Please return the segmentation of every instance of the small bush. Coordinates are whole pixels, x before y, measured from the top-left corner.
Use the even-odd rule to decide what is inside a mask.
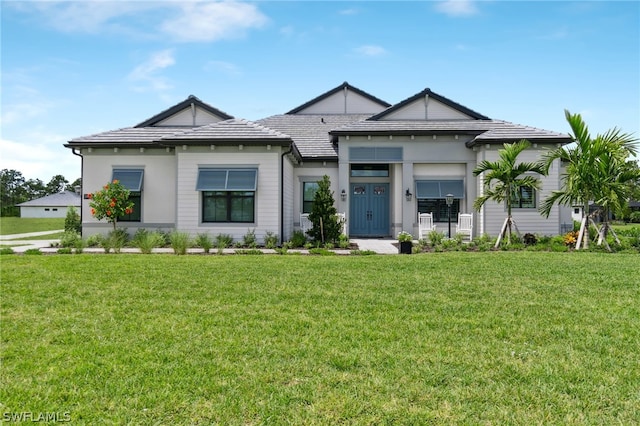
[[[82,228],[80,216],[74,206],[68,206],[67,213],[65,219],[65,224],[64,226],[65,232],[72,232],[81,233]]]
[[[201,233],[196,236],[194,243],[197,246],[203,249],[205,253],[209,253],[211,248],[213,247],[213,241],[209,235],[208,233]]]
[[[537,244],[537,238],[534,234],[528,233],[526,233],[523,237],[523,241],[526,246],[529,246]]]
[[[141,253],[146,254],[150,254],[155,247],[161,247],[164,243],[164,236],[157,232],[145,232],[141,233],[137,232],[132,241],[134,245],[140,249]]]
[[[255,229],[249,229],[245,235],[243,237],[242,245],[245,247],[253,248],[257,247],[257,241],[255,233]]]
[[[89,236],[86,240],[86,246],[89,247],[100,247],[101,245],[101,241],[104,237],[100,234],[96,234]]]
[[[344,234],[339,235],[338,244],[341,249],[345,249],[349,248],[350,244],[348,236]]]
[[[0,255],[6,255],[13,254],[15,253],[13,249],[9,247],[4,247],[0,248]]]
[[[440,245],[444,239],[444,234],[445,233],[434,230],[428,234],[428,239],[431,245],[434,246]]]
[[[635,211],[631,213],[629,217],[630,222],[635,223],[640,223],[640,211]]]
[[[305,247],[304,246],[307,241],[307,238],[304,233],[300,230],[295,230],[297,231],[294,231],[290,241],[292,245],[293,248]]]
[[[325,248],[321,248],[317,247],[319,248],[313,248],[309,250],[309,254],[316,255],[327,256],[336,255],[336,253]]]
[[[236,254],[251,255],[260,255],[264,254],[261,250],[257,249],[242,249],[240,250],[236,250],[235,252]]]
[[[75,231],[65,231],[61,238],[60,239],[60,246],[64,248],[71,247],[75,247],[78,241],[82,239],[80,235]]]
[[[71,248],[69,247],[61,247],[63,248],[59,248],[57,251],[58,254],[72,254],[73,252]]]
[[[227,234],[218,234],[215,240],[215,244],[218,250],[218,253],[221,254],[225,248],[230,247],[233,243],[233,238],[231,235]]]
[[[188,233],[176,231],[172,231],[169,236],[170,240],[170,244],[176,255],[185,255],[190,243],[190,237]]]
[[[350,253],[353,255],[373,255],[378,254],[374,251],[370,250],[352,250]]]
[[[42,252],[37,248],[30,248],[32,249],[28,249],[23,253],[26,255],[42,255]]]
[[[274,249],[277,247],[278,243],[278,236],[273,233],[274,232],[268,231],[265,233],[264,242],[264,246],[269,249]]]

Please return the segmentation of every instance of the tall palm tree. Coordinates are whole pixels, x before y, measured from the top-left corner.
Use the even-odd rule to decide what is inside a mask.
[[[574,142],[568,147],[560,147],[546,153],[542,158],[547,172],[554,160],[559,159],[566,164],[566,171],[562,177],[562,189],[553,192],[543,201],[540,210],[547,218],[554,204],[565,205],[583,204],[583,214],[576,249],[588,248],[589,240],[588,236],[589,202],[593,201],[605,209],[603,228],[600,231],[600,242],[606,243],[606,235],[609,231],[608,211],[620,211],[629,198],[632,190],[631,184],[637,177],[637,171],[627,165],[628,156],[636,153],[635,138],[614,128],[601,135],[592,138],[586,125],[579,114],[572,114],[565,109],[565,116],[573,132],[570,136]]]
[[[499,160],[494,162],[484,160],[474,169],[473,174],[477,176],[485,172],[483,194],[474,201],[474,208],[479,211],[488,199],[500,203],[505,202],[508,214],[496,243],[497,248],[502,238],[506,235],[508,245],[511,241],[512,229],[514,225],[512,214],[513,201],[520,199],[520,188],[540,189],[540,179],[527,173],[536,173],[544,176],[546,172],[542,164],[530,162],[516,162],[519,154],[531,146],[527,139],[510,144],[505,143],[504,148],[498,151]]]

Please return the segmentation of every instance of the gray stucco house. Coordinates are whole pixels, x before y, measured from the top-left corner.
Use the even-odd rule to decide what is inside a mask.
[[[482,176],[474,177],[472,171],[481,160],[496,160],[503,143],[528,139],[533,145],[521,155],[520,161],[535,161],[545,150],[572,142],[566,134],[489,118],[428,89],[392,105],[345,82],[286,113],[252,121],[236,118],[192,96],[135,126],[72,139],[65,145],[82,158],[83,205],[82,213],[84,235],[108,232],[109,226],[91,217],[86,194],[102,187],[108,181],[119,178],[131,190],[136,209],[121,225],[133,232],[136,228],[159,229],[178,229],[195,235],[202,232],[230,234],[239,239],[253,228],[260,239],[268,232],[275,232],[284,242],[300,227],[300,215],[309,211],[316,183],[325,174],[330,177],[338,211],[345,214],[347,231],[351,237],[391,237],[404,230],[417,236],[417,212],[432,212],[438,229],[443,230],[448,218],[444,197],[448,192],[454,195],[452,214],[472,212],[473,201],[482,192]],[[557,207],[548,218],[543,218],[536,209],[545,196],[559,187],[560,166],[558,162],[542,180],[542,190],[524,195],[513,215],[522,233],[557,234],[566,218]],[[504,204],[487,203],[480,212],[474,212],[474,234],[497,235],[506,215]]]

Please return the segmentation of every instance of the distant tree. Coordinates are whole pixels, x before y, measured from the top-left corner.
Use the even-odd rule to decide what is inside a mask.
[[[536,173],[542,175],[547,174],[541,164],[528,162],[517,163],[517,156],[531,145],[526,139],[512,144],[504,144],[504,149],[498,150],[499,160],[494,162],[484,160],[474,169],[473,174],[477,176],[485,172],[483,194],[474,201],[474,208],[479,211],[486,201],[492,200],[499,203],[506,202],[507,215],[499,237],[496,242],[496,248],[499,244],[506,233],[507,244],[510,244],[513,224],[512,209],[513,201],[519,199],[521,188],[539,189],[540,183],[539,179],[526,173]]]
[[[333,193],[330,189],[330,180],[328,176],[324,175],[322,180],[318,182],[318,187],[313,200],[312,209],[309,215],[309,219],[312,223],[312,228],[307,232],[314,240],[324,242],[333,242],[337,241],[341,233],[341,225],[338,221],[337,210],[334,205],[335,203]]]
[[[59,193],[65,190],[69,183],[64,176],[60,175],[54,175],[46,187],[47,194],[54,194]]]
[[[1,207],[0,216],[19,216],[19,208],[14,205],[27,201],[28,201],[28,195],[25,189],[25,179],[22,174],[22,173],[16,170],[2,169],[0,172],[0,199]]]
[[[75,180],[69,185],[70,190],[75,190],[76,187],[81,187],[82,185],[82,178],[80,177]]]
[[[43,196],[47,195],[46,187],[42,180],[38,179],[30,179],[25,182],[25,189],[28,194],[28,199],[31,200],[43,197]]]

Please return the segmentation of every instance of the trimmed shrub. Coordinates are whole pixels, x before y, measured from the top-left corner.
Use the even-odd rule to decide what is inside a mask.
[[[205,253],[209,253],[211,248],[213,247],[213,241],[208,233],[201,233],[196,236],[196,237],[194,241],[195,245],[203,249]]]

